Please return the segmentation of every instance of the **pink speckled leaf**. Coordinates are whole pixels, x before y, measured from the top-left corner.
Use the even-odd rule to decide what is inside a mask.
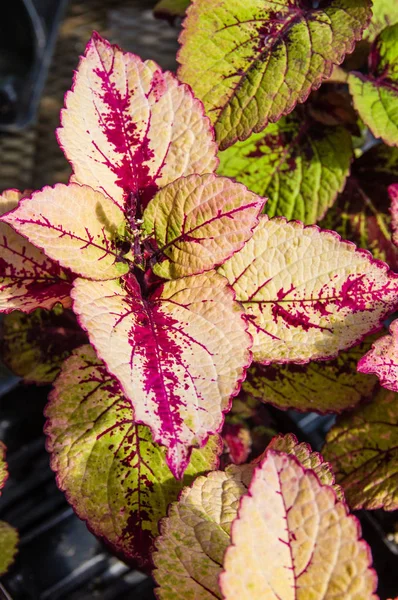
[[[218,163],[216,155],[217,150],[209,120],[205,117],[202,104],[196,100],[188,87],[179,83],[175,76],[168,72],[163,73],[158,65],[152,61],[143,61],[138,57],[109,44],[98,35],[94,34],[78,67],[73,88],[67,95],[61,117],[62,126],[58,131],[59,141],[74,170],[74,180],[106,193],[122,208],[127,198],[132,205],[139,200],[145,205],[157,189],[181,176],[196,173],[214,172]]]
[[[195,175],[178,179],[157,193],[146,209],[143,216],[143,230],[146,236],[156,238],[157,254],[160,262],[154,263],[153,270],[156,275],[169,279],[200,273],[212,269],[221,264],[235,252],[240,249],[249,238],[258,222],[258,216],[264,205],[264,199],[249,191],[245,186],[225,177],[221,177],[211,174]]]
[[[224,600],[247,600],[273,598],[284,600],[307,599],[376,600],[376,574],[370,567],[371,557],[369,548],[364,540],[360,539],[361,533],[358,521],[347,513],[345,504],[337,500],[332,487],[321,483],[313,471],[304,469],[295,457],[269,450],[265,458],[255,471],[247,494],[241,500],[237,519],[233,522],[231,530],[231,544],[226,551],[223,564],[224,570],[220,577],[220,585]]]
[[[398,300],[398,276],[390,271],[384,263],[373,260],[369,253],[359,250],[351,243],[342,241],[336,233],[319,230],[316,226],[304,227],[299,221],[287,222],[282,218],[269,219],[263,215],[252,237],[241,250],[233,255],[219,270],[228,280],[235,291],[237,300],[243,304],[249,320],[249,331],[254,338],[253,349],[253,360],[266,364],[273,362],[306,362],[310,360],[332,358],[340,351],[355,345],[368,333],[379,328],[384,318],[396,308]]]
[[[46,187],[40,191],[33,193],[31,197],[22,200],[16,209],[1,218],[40,248],[50,257],[79,275],[100,280],[117,278],[128,270],[125,262],[118,262],[120,255],[117,244],[119,235],[124,229],[125,219],[122,210],[107,197],[89,187],[76,184],[65,185],[58,184],[52,188]]]
[[[56,263],[51,260],[40,250],[34,246],[12,228],[4,222],[5,215],[16,208],[24,194],[15,190],[8,190],[0,196],[0,312],[8,313],[16,309],[29,313],[39,307],[50,309],[55,303],[60,302],[65,306],[70,306],[71,276]]]
[[[391,209],[390,207],[391,215],[391,219],[392,239],[393,243],[398,247],[398,183],[393,185],[389,186],[388,190],[391,200]]]
[[[376,341],[369,352],[358,361],[358,371],[362,373],[368,373],[375,374],[379,377],[381,385],[388,389],[398,392],[398,319],[390,324],[390,335],[384,336]]]
[[[172,476],[165,460],[165,448],[153,443],[149,428],[135,422],[131,402],[124,397],[119,385],[106,370],[104,363],[98,359],[92,347],[87,345],[76,350],[64,363],[60,377],[56,381],[46,409],[47,422],[45,428],[47,436],[47,447],[51,454],[51,466],[57,474],[57,482],[80,517],[86,521],[91,531],[106,540],[116,552],[128,561],[137,560],[140,564],[149,566],[151,545],[158,532],[158,520],[165,516],[169,503],[176,500],[183,486],[190,484],[194,477],[218,466],[218,456],[221,446],[219,436],[212,436],[204,448],[194,450],[183,479],[179,481]]]
[[[237,423],[225,422],[222,432],[222,436],[227,452],[232,463],[238,465],[242,464],[246,462],[250,454],[252,443],[251,433],[249,428],[242,423]]]
[[[133,405],[137,422],[148,425],[152,429],[154,441],[168,447],[167,460],[175,476],[181,477],[188,462],[191,446],[202,446],[209,434],[216,432],[221,428],[223,419],[222,412],[229,409],[230,399],[237,391],[251,357],[249,350],[251,343],[241,309],[227,283],[226,279],[211,271],[203,274],[167,282],[150,295],[143,298],[137,280],[131,275],[120,284],[116,281],[98,282],[76,279],[72,293],[75,310],[92,343],[112,374],[116,376]]]

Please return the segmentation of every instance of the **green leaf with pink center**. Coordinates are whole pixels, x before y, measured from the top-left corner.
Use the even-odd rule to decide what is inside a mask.
[[[19,538],[17,531],[7,523],[0,521],[0,576],[6,573],[13,562],[17,549]],[[2,442],[0,442],[0,495],[1,497],[2,490],[8,478],[8,473],[6,461],[6,449]]]
[[[371,3],[367,0],[327,0],[316,8],[310,3],[303,3],[298,0],[283,0],[277,3],[270,0],[220,0],[216,4],[211,0],[194,0],[188,11],[180,38],[181,48],[178,57],[180,64],[179,77],[191,86],[196,96],[204,102],[206,111],[215,127],[217,140],[223,149],[264,129],[268,122],[273,122],[292,111],[295,105],[306,100],[311,90],[316,89],[330,76],[334,64],[340,64],[347,52],[351,52],[371,18]]]
[[[158,520],[165,516],[169,503],[176,500],[182,487],[191,483],[195,476],[217,467],[221,446],[218,436],[212,436],[203,449],[193,451],[183,479],[179,481],[172,476],[165,460],[165,449],[153,442],[149,428],[136,423],[130,401],[123,394],[119,384],[107,371],[103,362],[98,359],[92,347],[85,345],[75,351],[64,363],[61,374],[56,381],[46,409],[48,448],[52,455],[51,464],[57,475],[58,486],[63,490],[79,516],[86,521],[91,531],[104,539],[114,550],[128,561],[138,560],[141,565],[149,565],[152,542],[158,531]]]

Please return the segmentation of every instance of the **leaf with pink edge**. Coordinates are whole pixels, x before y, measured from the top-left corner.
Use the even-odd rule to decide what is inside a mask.
[[[398,392],[398,320],[394,320],[390,326],[390,335],[387,335],[376,341],[366,355],[361,358],[358,363],[358,372],[367,374],[369,373],[377,375],[382,386],[388,389]]]
[[[34,246],[1,219],[17,207],[19,202],[24,195],[16,190],[7,190],[0,197],[0,312],[7,313],[17,309],[28,313],[39,307],[50,309],[55,303],[60,302],[65,306],[70,306],[71,277],[56,263],[51,260],[40,250]]]
[[[398,146],[398,22],[382,31],[374,42],[369,58],[369,73],[365,75],[358,72],[351,73],[348,80],[350,91],[353,97],[354,105],[363,121],[369,128],[375,137],[382,138],[385,143],[392,146]]]
[[[283,600],[292,600],[296,598],[320,598],[327,600],[334,598],[376,600],[376,574],[370,567],[371,557],[369,548],[364,540],[360,539],[361,533],[358,521],[347,513],[345,504],[337,500],[331,486],[323,485],[313,471],[304,469],[295,457],[269,450],[265,458],[255,471],[247,494],[241,500],[237,519],[233,523],[231,531],[231,543],[224,557],[224,570],[220,577],[220,585],[224,600],[251,600],[255,598],[277,597]]]
[[[19,311],[14,311],[4,317],[1,329],[0,352],[4,363],[16,375],[23,378],[25,383],[34,383],[40,385],[52,383],[58,374],[64,360],[69,356],[73,349],[87,342],[87,337],[84,331],[80,328],[72,311],[64,309],[59,305],[49,312],[39,309],[27,315]]]
[[[158,520],[165,516],[169,503],[176,500],[182,487],[191,483],[195,476],[217,467],[221,448],[219,436],[212,436],[204,448],[194,450],[183,479],[179,481],[172,477],[165,460],[165,449],[153,442],[148,428],[135,422],[131,402],[125,398],[117,381],[109,375],[103,362],[97,358],[92,347],[86,345],[74,351],[71,357],[66,360],[52,392],[46,410],[48,420],[46,424],[47,446],[51,454],[51,464],[57,475],[57,482],[80,517],[85,520],[93,533],[101,537],[128,561],[138,560],[141,565],[149,565],[151,544],[158,531]]]
[[[107,197],[89,187],[76,184],[58,184],[52,188],[46,187],[40,191],[33,193],[31,197],[23,199],[13,211],[3,215],[2,220],[10,225],[46,253],[51,258],[57,261],[63,266],[82,276],[99,280],[116,278],[129,271],[126,262],[121,260],[121,254],[118,248],[118,239],[124,234],[125,218],[121,209]]]
[[[152,61],[142,61],[138,56],[122,51],[94,33],[79,64],[72,89],[66,96],[64,109],[61,114],[61,127],[58,131],[59,142],[74,170],[74,180],[92,187],[106,194],[121,207],[134,208],[138,199],[144,206],[157,190],[181,176],[196,173],[212,172],[217,168],[216,147],[210,122],[205,116],[202,104],[194,97],[190,89],[181,83],[169,72],[163,73],[158,65]]]
[[[183,278],[160,285],[152,294],[143,296],[137,281],[132,274],[120,284],[116,281],[98,282],[76,279],[72,293],[75,311],[83,328],[87,331],[91,342],[111,373],[119,380],[126,395],[133,404],[136,420],[151,427],[155,442],[167,446],[167,461],[174,475],[181,477],[188,462],[191,447],[203,445],[209,434],[219,431],[223,421],[223,413],[229,409],[231,397],[237,393],[246,368],[251,359],[250,349],[251,341],[240,305],[234,299],[234,295],[225,278],[210,270],[204,274]]]
[[[387,265],[373,259],[369,253],[359,250],[351,243],[342,241],[336,233],[320,230],[315,226],[305,227],[297,221],[287,222],[282,218],[269,219],[263,215],[252,237],[240,251],[220,267],[219,272],[225,276],[236,293],[236,298],[245,308],[249,324],[249,331],[253,337],[253,359],[264,364],[293,362],[304,363],[310,360],[334,358],[340,351],[353,346],[369,333],[380,328],[384,318],[398,306],[398,275],[389,271]]]
[[[168,279],[174,279],[207,271],[221,264],[235,252],[241,249],[251,235],[254,228],[258,223],[258,217],[263,207],[265,200],[251,192],[244,186],[229,179],[211,174],[195,175],[179,179],[162,189],[150,202],[143,215],[143,235],[154,238],[158,249],[156,253],[160,262],[154,263],[153,270],[156,275]]]
[[[17,549],[19,539],[18,532],[11,526],[7,523],[0,521],[0,576],[6,573],[13,562]],[[4,445],[0,440],[0,495],[8,477],[8,473],[6,461],[6,450]]]
[[[390,209],[391,213],[391,219],[392,239],[393,243],[398,247],[398,183],[393,185],[389,186],[388,190],[391,200],[391,205]]]
[[[398,509],[398,394],[381,388],[371,404],[360,406],[350,413],[341,417],[327,435],[326,442],[322,452],[326,460],[330,461],[336,476],[336,480],[342,487],[348,502],[353,509],[382,509],[390,511]]]
[[[180,40],[182,45],[178,57],[180,63],[179,76],[181,80],[191,85],[196,96],[202,101],[215,127],[217,140],[223,150],[237,141],[246,139],[253,132],[258,133],[268,124],[291,112],[295,105],[306,100],[311,90],[316,89],[330,76],[334,64],[340,64],[347,52],[351,52],[371,18],[371,3],[367,0],[326,0],[316,9],[311,3],[304,4],[299,0],[282,0],[276,3],[271,0],[220,0],[215,4],[213,0],[194,0],[188,10]]]
[[[177,17],[184,17],[187,9],[190,3],[190,0],[161,0],[154,6],[154,15],[158,18],[163,18],[172,21]]]
[[[268,366],[254,363],[248,370],[246,379],[243,384],[243,390],[263,402],[270,403],[283,410],[292,409],[303,411],[313,411],[321,413],[339,413],[358,404],[362,399],[371,397],[373,391],[377,384],[377,377],[357,373],[356,366],[359,359],[370,349],[372,342],[376,340],[378,336],[369,336],[359,345],[347,351],[340,353],[337,358],[327,362],[313,362],[303,365],[286,364],[282,365],[274,364]]]

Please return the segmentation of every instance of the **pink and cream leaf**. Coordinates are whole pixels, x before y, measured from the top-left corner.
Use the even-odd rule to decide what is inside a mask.
[[[172,472],[180,478],[188,464],[191,446],[203,446],[209,434],[219,431],[223,421],[223,413],[229,409],[231,397],[237,393],[246,368],[251,359],[251,341],[240,305],[234,299],[234,295],[225,278],[212,271],[203,274],[166,282],[149,297],[143,298],[137,280],[131,274],[121,284],[116,281],[98,282],[76,279],[72,293],[74,308],[80,323],[87,332],[92,343],[112,374],[120,381],[125,394],[133,405],[137,422],[148,425],[152,430],[154,441],[167,447],[167,460]]]
[[[136,423],[130,401],[125,398],[117,381],[109,375],[103,362],[98,359],[92,347],[86,345],[74,351],[73,355],[64,363],[61,374],[57,379],[46,410],[46,431],[52,467],[57,474],[57,482],[80,517],[86,521],[91,531],[103,539],[120,555],[129,562],[134,560],[147,567],[150,563],[150,551],[153,540],[158,533],[158,522],[166,513],[169,503],[176,500],[182,487],[191,483],[195,476],[217,467],[221,448],[218,436],[212,436],[204,448],[194,450],[183,479],[179,481],[172,476],[165,460],[165,448],[153,443],[149,428]]]
[[[142,61],[138,56],[121,50],[116,46],[112,46],[98,35],[94,34],[77,69],[72,90],[66,95],[65,108],[61,114],[61,127],[58,131],[59,142],[74,170],[74,180],[103,192],[111,198],[122,208],[138,200],[145,205],[157,190],[181,176],[197,173],[213,172],[218,164],[213,132],[200,101],[195,99],[189,87],[179,83],[175,76],[168,72],[164,73],[154,61]]]
[[[389,511],[398,510],[398,393],[381,388],[372,403],[358,407],[352,412],[341,417],[327,435],[326,442],[322,452],[325,457],[331,464],[336,476],[336,480],[343,488],[347,501],[352,509],[383,509]]]
[[[378,375],[382,387],[398,392],[398,320],[394,320],[390,326],[390,335],[387,335],[377,340],[367,354],[360,359],[358,363],[358,372],[367,374],[369,373]]]
[[[143,233],[147,236],[155,238],[160,261],[154,264],[153,270],[156,275],[168,279],[174,279],[207,271],[221,264],[235,252],[241,249],[251,235],[254,228],[258,223],[258,217],[266,201],[250,191],[244,186],[229,179],[211,174],[201,175],[194,175],[179,179],[160,190],[147,207],[143,216]]]
[[[117,246],[118,237],[124,233],[125,218],[121,209],[107,197],[89,187],[76,184],[65,185],[58,184],[52,188],[47,187],[22,200],[17,208],[3,216],[2,220],[10,225],[37,247],[41,248],[48,256],[80,276],[101,280],[116,278],[127,272],[128,268],[126,262],[122,261],[120,252]]]
[[[249,324],[249,331],[253,337],[253,360],[264,364],[293,362],[304,363],[310,360],[334,358],[340,351],[349,348],[360,342],[365,335],[380,328],[383,320],[398,306],[398,276],[390,271],[385,263],[373,260],[369,253],[357,249],[352,243],[342,241],[334,232],[322,231],[316,226],[306,227],[297,221],[288,222],[282,218],[269,219],[263,215],[252,237],[240,251],[220,267],[219,272],[226,277],[236,293],[236,298],[245,308]]]
[[[0,312],[8,313],[14,310],[20,310],[28,313],[40,307],[50,309],[55,303],[60,302],[65,306],[70,306],[71,276],[56,263],[51,260],[39,249],[34,246],[26,239],[20,235],[3,220],[10,212],[17,208],[23,194],[15,190],[7,190],[0,197]]]

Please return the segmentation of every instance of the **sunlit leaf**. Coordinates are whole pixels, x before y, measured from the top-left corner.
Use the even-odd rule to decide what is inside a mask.
[[[93,532],[107,541],[118,554],[122,554],[126,560],[136,560],[147,565],[153,538],[158,534],[158,520],[166,514],[168,504],[176,499],[183,486],[191,483],[196,475],[217,467],[220,444],[218,436],[212,436],[204,448],[193,452],[183,480],[178,481],[171,474],[165,460],[165,449],[153,443],[149,429],[135,422],[130,401],[123,396],[119,385],[107,372],[103,362],[99,360],[90,346],[82,346],[65,362],[60,376],[56,381],[45,413],[48,418],[46,429],[52,467],[57,473],[57,482],[80,517],[86,521]]]
[[[355,73],[351,74],[348,81],[354,104],[360,116],[375,136],[382,138],[384,142],[390,145],[398,146],[398,23],[383,30],[377,38],[372,49],[369,60],[369,74]]]
[[[105,193],[123,208],[126,198],[131,206],[139,199],[145,204],[157,189],[181,176],[196,173],[213,172],[217,166],[216,149],[209,120],[204,116],[202,104],[194,98],[190,89],[179,83],[172,73],[163,73],[158,65],[152,61],[143,61],[137,56],[110,45],[97,34],[94,34],[77,69],[73,89],[67,95],[61,117],[62,126],[58,131],[58,138],[67,158],[72,164],[75,180]]]
[[[303,5],[299,0],[283,0],[276,4],[270,0],[220,0],[215,4],[213,0],[195,0],[188,10],[180,40],[182,44],[178,57],[181,66],[178,74],[183,81],[191,85],[196,96],[204,102],[206,111],[215,126],[217,140],[223,150],[238,140],[244,140],[253,132],[260,132],[269,122],[274,122],[292,110],[297,102],[304,102],[312,89],[316,89],[331,73],[334,64],[340,64],[347,52],[351,52],[371,16],[369,0],[327,0],[315,9],[312,4]]]
[[[143,215],[143,231],[145,235],[155,238],[158,250],[157,255],[165,260],[154,264],[153,270],[156,275],[169,279],[173,279],[206,271],[220,265],[235,252],[241,248],[251,235],[254,228],[258,223],[258,216],[264,204],[264,199],[258,197],[243,186],[223,177],[208,174],[201,176],[195,175],[177,180],[161,190],[149,204]]]
[[[121,209],[107,197],[87,186],[58,184],[52,188],[46,186],[42,191],[34,192],[30,198],[23,199],[15,210],[3,216],[2,219],[37,246],[43,249],[48,256],[74,272],[85,277],[99,279],[108,279],[117,278],[129,269],[124,262],[118,262],[120,255],[117,245],[118,237],[126,219]]]
[[[392,236],[392,240],[395,246],[398,246],[398,184],[392,185],[388,188],[391,201],[391,205],[390,209],[391,213],[391,222]]]
[[[329,127],[309,118],[301,111],[296,111],[290,115],[281,119],[276,124],[269,124],[263,132],[253,135],[245,141],[237,143],[220,154],[219,173],[236,179],[258,194],[269,198],[264,211],[270,216],[284,216],[289,219],[298,219],[310,224],[319,220],[333,203],[338,193],[342,188],[349,171],[352,154],[351,136],[345,127]]]
[[[376,341],[369,352],[359,360],[358,369],[359,373],[374,373],[379,377],[381,385],[388,389],[398,392],[398,319],[390,324],[390,335],[387,335]]]
[[[381,31],[385,28],[398,22],[398,4],[393,0],[372,0],[372,19],[364,33],[364,40],[373,41]]]
[[[17,531],[7,523],[0,521],[0,576],[4,574],[9,568],[13,562],[17,550],[17,546],[19,538]],[[4,445],[0,441],[0,497],[8,476],[7,466],[5,457],[6,455],[6,450]]]
[[[160,18],[164,18],[171,21],[177,17],[183,17],[190,3],[190,0],[161,0],[154,6],[154,16]]]
[[[61,302],[66,306],[70,306],[70,276],[56,263],[51,260],[40,250],[31,244],[0,219],[0,312],[7,313],[17,309],[27,312],[34,310],[39,307],[50,308],[57,302]],[[24,194],[15,190],[8,190],[0,196],[0,218],[17,207]]]
[[[371,558],[369,548],[364,540],[360,539],[360,529],[357,519],[348,515],[345,504],[336,500],[335,492],[328,486],[322,485],[313,471],[304,469],[296,458],[270,450],[261,464],[253,475],[248,494],[242,498],[237,519],[233,522],[231,542],[224,557],[224,571],[219,578],[224,600],[251,600],[255,598],[278,598],[282,600],[292,600],[296,598],[349,599],[375,599],[376,573],[369,567]]]
[[[269,219],[263,215],[250,241],[218,270],[226,276],[235,291],[237,300],[245,307],[249,323],[249,331],[253,337],[253,357],[255,361],[267,364],[271,362],[307,362],[314,359],[325,359],[335,357],[339,351],[347,349],[360,342],[366,334],[381,327],[382,320],[396,308],[398,299],[398,276],[388,270],[387,265],[375,260],[367,253],[356,249],[353,244],[341,241],[337,234],[320,230],[316,227],[304,227],[299,221],[287,222],[282,218]]]
[[[372,336],[365,339],[363,343],[346,352],[342,352],[333,360],[326,362],[313,362],[303,365],[288,364],[284,365],[275,364],[267,366],[255,363],[248,369],[246,381],[242,384],[244,390],[263,402],[268,402],[282,409],[293,409],[303,411],[314,411],[322,414],[332,412],[338,413],[354,406],[362,399],[370,397],[377,383],[376,377],[362,374],[357,372],[356,367],[358,361],[370,348],[376,337]]]
[[[52,383],[59,372],[63,361],[68,357],[73,349],[87,342],[87,337],[79,326],[73,313],[59,306],[51,311],[45,311],[40,308],[28,315],[18,311],[14,311],[4,317],[2,324],[2,331],[0,347],[2,359],[12,372],[23,378],[26,383],[47,384]]]
[[[336,475],[336,480],[343,488],[348,502],[353,509],[365,508],[370,509],[382,508],[386,510],[396,510],[398,506],[398,394],[381,388],[373,402],[368,405],[360,406],[352,412],[340,418],[328,434],[323,451],[325,458],[330,461]]]
[[[79,279],[75,281],[73,293],[74,308],[92,343],[112,374],[119,380],[126,395],[133,404],[137,421],[148,425],[152,430],[154,441],[167,446],[167,462],[175,476],[181,477],[188,462],[191,446],[202,446],[209,434],[219,431],[223,420],[222,412],[229,409],[231,396],[236,394],[250,359],[250,337],[247,332],[240,305],[236,302],[225,278],[213,272],[167,282],[152,294],[144,298],[134,276],[127,277],[122,286],[117,281],[95,282]]]

